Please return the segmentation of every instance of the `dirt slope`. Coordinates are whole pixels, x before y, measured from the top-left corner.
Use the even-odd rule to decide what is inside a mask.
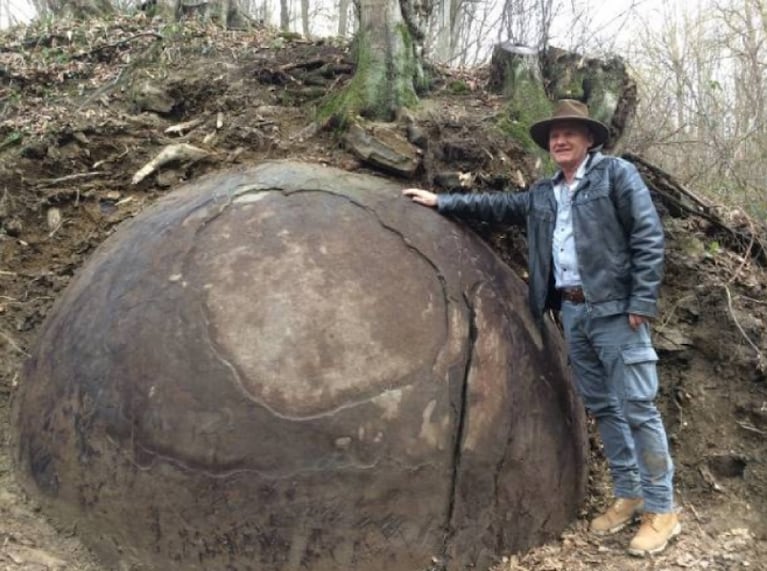
[[[121,220],[131,217],[175,184],[229,165],[283,157],[302,158],[357,171],[366,167],[345,151],[334,132],[314,128],[311,114],[320,97],[348,80],[353,67],[342,47],[287,39],[267,30],[225,32],[197,27],[160,27],[139,17],[78,27],[50,26],[15,32],[0,39],[0,443],[0,569],[100,569],[76,538],[76,529],[54,530],[20,491],[12,476],[9,455],[9,409],[22,361],[54,299],[92,251]],[[557,542],[498,563],[498,569],[562,570],[595,569],[767,569],[767,382],[759,361],[767,350],[767,274],[746,255],[747,243],[733,249],[707,222],[665,214],[669,257],[660,318],[655,328],[663,383],[661,402],[673,446],[685,534],[663,555],[651,561],[633,560],[623,553],[632,531],[600,541],[584,533],[588,518],[608,502],[609,484],[598,443],[594,440],[590,495],[580,520]],[[535,161],[489,127],[503,102],[483,91],[484,79],[481,73],[438,77],[433,94],[414,115],[430,141],[418,179],[402,185],[460,184],[455,172],[470,173],[472,185],[488,188],[529,181],[537,175]],[[205,151],[203,158],[173,161],[134,185],[134,174],[167,145],[187,143]],[[478,228],[520,272],[525,265],[517,232],[503,238]]]

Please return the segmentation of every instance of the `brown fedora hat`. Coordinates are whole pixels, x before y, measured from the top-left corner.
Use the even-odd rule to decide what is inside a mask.
[[[531,124],[529,131],[531,137],[536,144],[545,150],[549,151],[549,131],[554,123],[565,121],[576,121],[584,124],[593,132],[594,140],[593,148],[599,146],[607,142],[609,135],[608,127],[601,122],[589,117],[588,107],[580,101],[569,99],[558,100],[555,110],[550,118]]]

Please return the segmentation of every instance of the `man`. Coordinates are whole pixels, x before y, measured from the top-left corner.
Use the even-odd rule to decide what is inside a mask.
[[[559,309],[578,392],[597,422],[614,484],[616,501],[590,524],[591,531],[601,535],[616,533],[642,513],[641,524],[627,551],[638,557],[661,552],[682,529],[673,504],[673,470],[664,425],[654,402],[658,385],[656,366],[657,356],[651,343],[648,319],[657,315],[657,298],[663,270],[663,230],[648,191],[633,165],[618,158],[606,156],[597,151],[609,139],[607,126],[589,117],[587,106],[575,100],[560,100],[551,118],[532,124],[529,134],[538,145],[547,150],[559,169],[553,178],[539,180],[527,192],[454,195],[438,195],[413,187],[402,191],[416,203],[437,208],[441,214],[500,223],[526,224],[529,253],[529,303],[534,316],[541,321],[546,309]]]

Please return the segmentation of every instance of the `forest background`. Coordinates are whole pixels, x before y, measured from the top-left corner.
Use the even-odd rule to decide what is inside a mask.
[[[552,46],[596,56],[619,55],[625,59],[638,86],[639,102],[635,123],[621,146],[644,156],[676,176],[684,184],[734,206],[740,206],[761,221],[767,216],[763,162],[767,156],[766,97],[767,65],[767,0],[699,0],[695,2],[661,2],[657,0],[618,0],[610,3],[591,0],[436,0],[432,11],[423,53],[430,61],[464,69],[487,63],[494,44],[504,41],[540,49]],[[276,25],[307,37],[353,37],[357,21],[354,0],[239,0],[238,8],[252,20]],[[33,17],[54,18],[74,4],[83,10],[85,0],[0,0],[0,24],[6,26],[26,21]],[[137,10],[133,0],[100,1],[92,4],[120,11]]]

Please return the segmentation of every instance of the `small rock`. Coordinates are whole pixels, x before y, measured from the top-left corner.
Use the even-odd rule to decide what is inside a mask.
[[[138,86],[133,96],[133,100],[136,106],[139,111],[151,111],[163,114],[169,113],[177,103],[164,89],[147,81]]]
[[[19,218],[15,217],[7,221],[4,226],[6,234],[12,237],[19,237],[23,229],[23,223]]]
[[[157,174],[156,178],[156,182],[159,187],[163,188],[167,188],[172,186],[178,183],[182,179],[181,172],[174,170],[162,170]]]
[[[460,187],[460,183],[459,172],[453,171],[446,171],[435,174],[434,179],[434,183],[442,189],[449,190]]]
[[[33,159],[40,159],[46,156],[48,152],[48,145],[41,141],[33,141],[21,149],[21,155],[26,158]]]
[[[84,133],[80,131],[75,131],[72,136],[75,140],[84,145],[86,145],[90,143],[89,139],[87,137]]]
[[[373,127],[366,129],[358,124],[353,124],[344,138],[345,146],[361,159],[373,167],[405,177],[409,178],[413,176],[420,163],[415,147],[400,134],[387,127]]]
[[[424,131],[420,127],[413,123],[407,125],[407,136],[409,141],[415,145],[421,148],[426,149],[428,142],[428,140]]]
[[[337,449],[345,450],[350,447],[352,441],[351,437],[340,437],[335,440],[335,445]]]
[[[48,227],[50,231],[54,231],[55,229],[59,228],[62,222],[62,217],[60,209],[54,207],[49,209],[46,216],[47,222]]]
[[[675,352],[687,350],[694,345],[694,341],[683,333],[678,329],[666,327],[661,331],[656,331],[656,336],[655,343],[658,350],[666,352]]]

